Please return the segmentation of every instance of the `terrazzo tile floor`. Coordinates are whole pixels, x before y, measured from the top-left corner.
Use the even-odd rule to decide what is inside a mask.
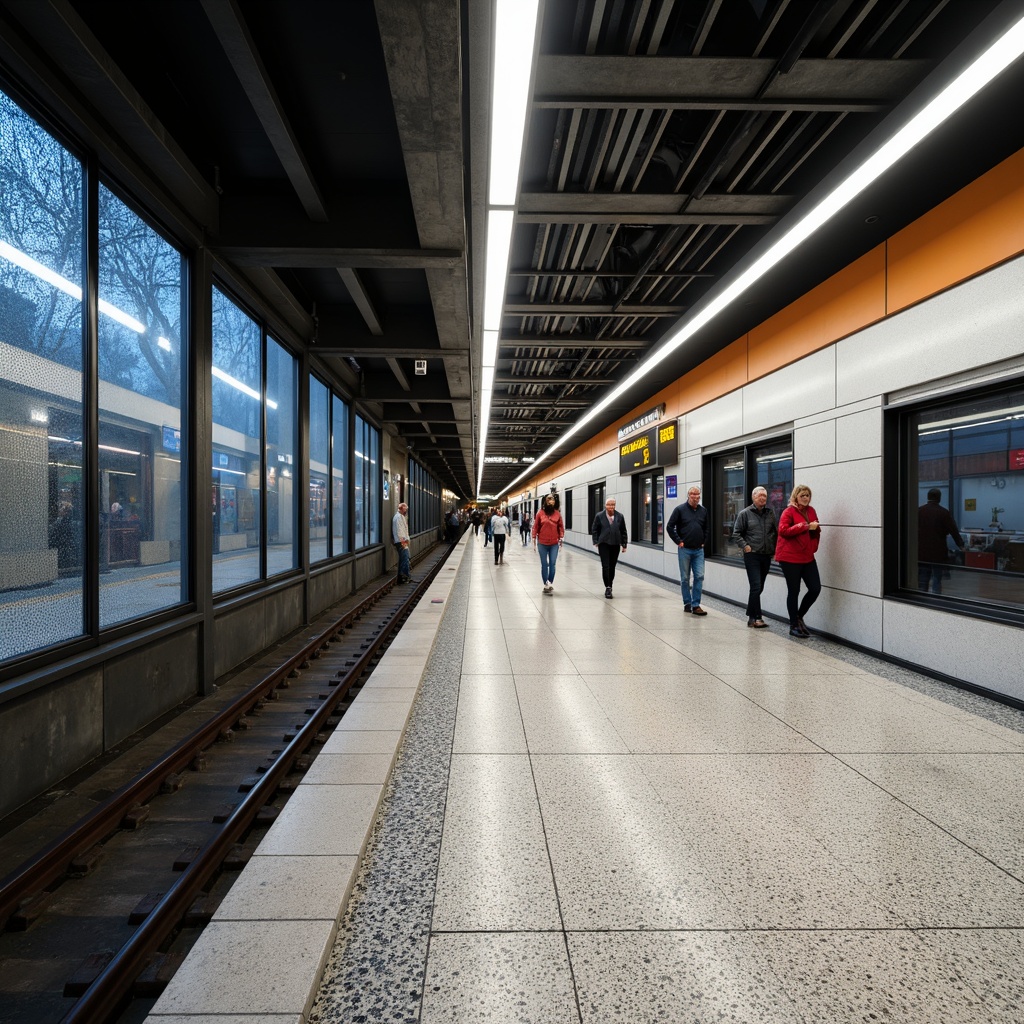
[[[1024,1022],[1024,714],[824,640],[793,641],[780,623],[765,631],[747,630],[740,610],[708,598],[706,619],[682,615],[678,586],[619,567],[613,600],[606,601],[597,558],[567,547],[559,557],[553,595],[542,594],[536,551],[512,541],[499,568],[482,538],[470,539],[370,844],[309,1020],[324,1024],[375,1022],[630,1022],[973,1022]]]

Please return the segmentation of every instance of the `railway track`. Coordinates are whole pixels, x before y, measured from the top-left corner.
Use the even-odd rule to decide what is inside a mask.
[[[143,1020],[322,746],[451,549],[440,545],[416,566],[417,584],[398,588],[391,578],[370,589],[363,599],[264,674],[257,681],[0,882],[0,1020],[5,1024],[102,1024]]]

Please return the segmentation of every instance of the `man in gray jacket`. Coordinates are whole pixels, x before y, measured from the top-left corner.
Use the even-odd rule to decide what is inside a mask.
[[[742,510],[735,520],[733,536],[742,551],[750,588],[747,606],[748,628],[767,628],[767,624],[763,621],[760,600],[776,547],[777,535],[777,524],[774,510],[767,503],[768,495],[764,486],[757,486],[752,492],[752,504]]]

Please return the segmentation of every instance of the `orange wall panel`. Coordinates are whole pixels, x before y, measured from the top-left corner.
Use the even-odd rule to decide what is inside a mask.
[[[1024,150],[1011,157],[892,237],[889,244],[888,313],[894,313],[1024,252]]]
[[[885,316],[885,295],[886,251],[883,243],[752,330],[749,335],[749,380],[758,379],[828,345]]]
[[[680,378],[675,415],[681,415],[727,393],[742,387],[747,381],[747,340],[745,336],[732,343]]]

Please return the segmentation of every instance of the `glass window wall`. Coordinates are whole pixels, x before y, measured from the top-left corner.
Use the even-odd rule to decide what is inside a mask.
[[[901,519],[899,537],[904,538],[899,586],[939,600],[988,610],[1006,609],[1018,612],[1024,608],[1024,385],[995,392],[977,393],[899,413],[901,437]]]
[[[260,512],[262,501],[262,395],[261,328],[220,290],[214,288],[212,305],[213,363],[212,376],[213,463],[212,470],[213,553],[213,589],[215,593],[260,579]]]
[[[298,415],[298,365],[295,357],[269,336],[267,340],[266,434],[267,575],[271,576],[298,568],[296,463]]]
[[[329,496],[328,481],[331,436],[329,413],[329,389],[316,378],[311,376],[309,383],[310,402],[309,423],[310,448],[309,461],[309,561],[311,565],[328,557]]]
[[[349,460],[349,414],[348,407],[337,395],[332,395],[332,489],[331,507],[332,555],[337,556],[349,552],[349,506],[346,488]]]

